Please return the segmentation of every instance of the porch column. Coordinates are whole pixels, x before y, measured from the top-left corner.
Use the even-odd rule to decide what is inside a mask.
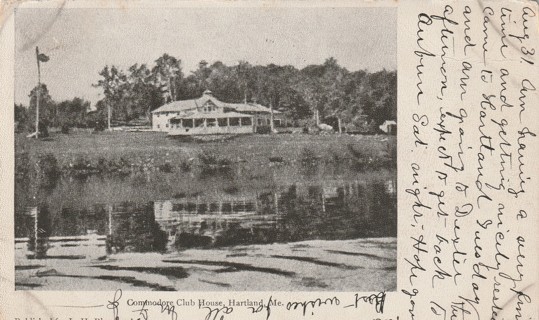
[[[207,120],[208,119],[204,118],[203,127],[206,128],[207,126]]]
[[[230,118],[226,118],[227,120],[227,127],[231,126],[230,125],[229,122]]]

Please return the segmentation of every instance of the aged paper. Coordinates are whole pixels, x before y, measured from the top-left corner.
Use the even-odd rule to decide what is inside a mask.
[[[407,31],[400,33],[399,59],[407,62],[406,67],[399,69],[399,93],[400,112],[401,134],[399,150],[411,160],[399,162],[399,185],[401,189],[399,208],[400,241],[399,287],[409,298],[408,316],[430,314],[428,318],[537,319],[537,236],[537,220],[531,213],[537,209],[537,167],[532,159],[537,152],[536,135],[537,75],[537,63],[534,57],[537,44],[537,5],[531,2],[479,3],[455,2],[420,8],[402,7],[399,12],[400,26]]]
[[[124,2],[86,1],[61,3],[44,1],[4,5],[0,43],[2,126],[1,180],[2,184],[0,318],[13,320],[134,319],[539,319],[537,276],[538,256],[538,141],[539,70],[538,66],[539,6],[533,1],[435,1],[365,2],[346,1]]]

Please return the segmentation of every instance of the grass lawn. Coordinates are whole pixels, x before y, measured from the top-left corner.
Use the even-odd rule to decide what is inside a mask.
[[[269,157],[281,157],[284,162],[293,162],[300,161],[306,157],[335,161],[348,158],[359,157],[378,159],[390,158],[396,154],[396,136],[380,136],[320,135],[296,134],[255,135],[243,135],[227,141],[211,142],[185,142],[169,137],[164,133],[152,132],[110,132],[96,133],[79,132],[68,134],[55,133],[45,140],[30,139],[21,134],[15,136],[15,156],[27,155],[31,159],[43,154],[52,154],[57,160],[60,167],[68,165],[82,158],[92,163],[96,163],[99,159],[114,160],[122,158],[134,164],[149,163],[155,165],[167,163],[178,166],[183,161],[196,158],[202,153],[206,153],[235,162],[241,162],[245,161],[254,166],[263,165],[269,165]]]

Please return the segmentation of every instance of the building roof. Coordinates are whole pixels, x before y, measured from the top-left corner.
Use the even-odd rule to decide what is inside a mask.
[[[385,120],[384,123],[379,126],[380,129],[386,133],[390,132],[389,131],[389,126],[397,125],[396,121],[392,120]]]
[[[215,98],[209,90],[206,90],[200,98],[187,100],[174,101],[164,105],[155,110],[151,113],[171,112],[184,112],[196,109],[202,106],[209,101],[213,103],[218,107],[223,108],[227,107],[232,109],[238,112],[261,112],[270,113],[270,109],[266,107],[259,104],[251,103],[228,103],[222,102]],[[281,112],[274,110],[273,112],[276,114],[280,114]]]
[[[208,112],[210,113],[202,112],[192,112],[171,118],[174,119],[189,119],[220,118],[252,118],[252,116],[247,114],[244,114],[236,112]]]
[[[225,103],[221,102],[215,98],[211,96],[207,95],[203,95],[203,96],[197,99],[186,100],[174,101],[164,105],[153,111],[151,113],[170,112],[182,112],[192,110],[202,106],[209,101],[213,102],[216,106],[220,107],[224,107]]]
[[[226,105],[230,108],[231,108],[239,112],[265,112],[270,113],[271,111],[268,107],[263,106],[259,104],[251,103],[227,103]],[[281,112],[276,110],[272,110],[276,114],[280,114]]]

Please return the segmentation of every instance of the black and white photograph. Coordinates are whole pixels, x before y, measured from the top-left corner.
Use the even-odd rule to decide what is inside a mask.
[[[14,67],[14,206],[15,290],[100,291],[217,291],[336,292],[397,291],[397,9],[393,7],[226,7],[130,8],[17,8],[14,13],[15,38]]]

